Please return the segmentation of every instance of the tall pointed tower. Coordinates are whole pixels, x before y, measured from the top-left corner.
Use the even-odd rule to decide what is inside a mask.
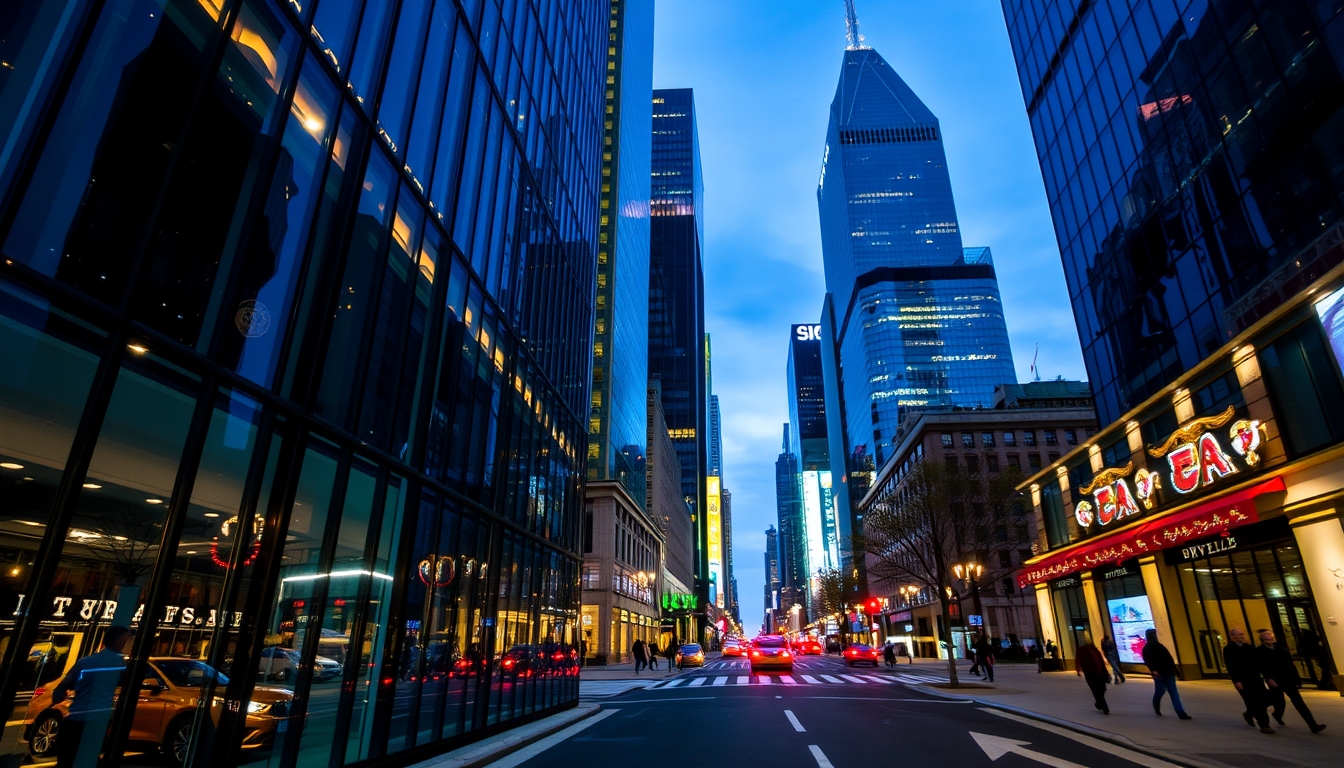
[[[875,49],[863,45],[852,0],[846,0],[848,45],[831,111],[818,192],[826,286],[835,308],[835,345],[838,352],[843,403],[827,404],[831,419],[843,419],[849,457],[870,457],[879,467],[896,435],[902,412],[914,408],[992,405],[995,385],[1016,382],[995,273],[988,248],[963,248],[938,119]]]

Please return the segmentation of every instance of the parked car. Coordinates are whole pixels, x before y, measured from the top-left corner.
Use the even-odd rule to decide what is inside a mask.
[[[193,722],[200,698],[201,688],[208,680],[216,680],[218,687],[209,713],[217,724],[223,705],[222,691],[229,681],[227,677],[201,661],[190,659],[163,657],[149,659],[147,673],[140,686],[141,703],[136,708],[128,739],[133,744],[159,750],[173,765],[181,766],[187,758],[192,738]],[[37,688],[25,711],[22,738],[34,758],[42,759],[55,757],[62,723],[68,714],[70,698],[53,705],[52,696],[56,684]],[[246,728],[242,749],[251,750],[270,746],[288,724],[292,692],[280,688],[256,686],[247,705]]]
[[[692,666],[703,667],[705,658],[705,654],[702,648],[699,644],[684,644],[679,649],[677,655],[677,660],[678,666],[683,667]]]
[[[301,656],[297,650],[278,646],[268,646],[261,651],[258,672],[261,679],[267,681],[290,681],[301,664]],[[320,655],[315,658],[313,678],[315,682],[325,682],[342,675],[343,669],[340,663],[332,659]]]

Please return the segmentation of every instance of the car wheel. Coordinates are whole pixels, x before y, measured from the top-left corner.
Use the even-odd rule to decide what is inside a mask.
[[[193,723],[191,717],[182,717],[170,724],[165,734],[162,749],[163,753],[175,767],[184,765],[188,757],[193,733]]]
[[[29,738],[29,750],[32,756],[39,758],[47,757],[55,754],[61,720],[60,716],[54,713],[49,713],[42,716],[32,727]]]

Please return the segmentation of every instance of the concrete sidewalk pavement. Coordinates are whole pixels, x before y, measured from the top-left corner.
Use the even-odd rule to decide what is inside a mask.
[[[1179,721],[1169,700],[1163,700],[1163,718],[1153,712],[1151,701],[1155,686],[1147,675],[1129,675],[1126,683],[1108,686],[1109,717],[1094,709],[1090,692],[1081,677],[1072,672],[1038,673],[1031,664],[998,664],[993,686],[962,691],[936,688],[939,693],[949,693],[989,705],[1009,708],[1133,743],[1142,748],[1168,754],[1194,765],[1238,768],[1338,764],[1344,742],[1344,699],[1337,692],[1302,689],[1303,697],[1318,721],[1331,726],[1319,735],[1312,735],[1290,703],[1284,713],[1285,727],[1270,723],[1279,732],[1271,736],[1247,725],[1242,717],[1244,706],[1229,680],[1182,681],[1177,686],[1184,707],[1194,720]],[[901,664],[896,671],[910,669],[928,674],[946,674],[946,660],[919,660],[913,666]],[[968,675],[969,662],[959,661],[958,669],[960,681],[982,683],[984,679]]]

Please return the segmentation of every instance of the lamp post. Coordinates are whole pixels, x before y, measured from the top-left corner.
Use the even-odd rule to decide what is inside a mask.
[[[983,616],[980,599],[978,579],[982,576],[984,571],[983,566],[972,561],[966,563],[953,565],[953,570],[958,579],[966,583],[970,587],[975,613],[981,617],[981,626],[983,630]]]

